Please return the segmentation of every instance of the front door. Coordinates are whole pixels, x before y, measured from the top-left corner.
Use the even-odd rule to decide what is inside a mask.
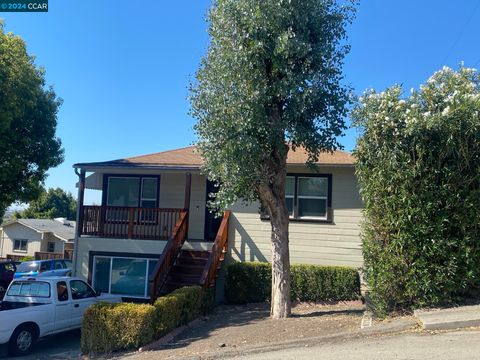
[[[205,216],[205,226],[204,237],[205,241],[214,241],[220,225],[222,217],[215,217],[215,211],[212,211],[207,205]],[[211,199],[209,194],[214,194],[218,192],[220,186],[216,186],[215,182],[209,181],[207,178],[206,189],[206,195],[207,203]]]

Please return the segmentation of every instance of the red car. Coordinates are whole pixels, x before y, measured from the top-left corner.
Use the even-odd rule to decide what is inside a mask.
[[[3,295],[11,281],[13,280],[14,274],[16,270],[16,266],[15,262],[11,261],[4,261],[0,262],[0,297],[3,297]]]

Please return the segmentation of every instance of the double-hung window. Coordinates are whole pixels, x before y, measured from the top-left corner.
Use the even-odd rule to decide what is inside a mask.
[[[28,242],[28,240],[26,239],[15,239],[14,242],[14,246],[13,250],[19,252],[27,252]]]

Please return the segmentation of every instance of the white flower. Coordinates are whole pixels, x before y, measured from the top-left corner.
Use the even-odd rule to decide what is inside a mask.
[[[450,107],[448,105],[447,108],[446,106],[442,112],[443,117],[444,116],[448,115],[450,111]]]

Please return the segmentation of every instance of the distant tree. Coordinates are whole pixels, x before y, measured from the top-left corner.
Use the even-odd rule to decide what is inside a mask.
[[[30,202],[28,208],[23,211],[16,214],[15,216],[22,218],[46,218],[50,219],[59,217],[63,217],[72,220],[76,219],[76,210],[77,204],[76,200],[70,192],[66,192],[59,188],[51,188],[47,191],[43,190],[38,198]]]
[[[52,89],[45,87],[44,69],[35,66],[34,58],[27,53],[25,41],[11,33],[4,33],[3,24],[0,23],[0,218],[4,213],[7,207],[14,202],[27,202],[35,198],[39,195],[47,170],[60,164],[63,160],[63,152],[60,141],[55,134],[57,122],[57,113],[61,102]]]
[[[288,229],[289,216],[285,201],[286,163],[288,149],[303,146],[309,155],[309,163],[314,165],[322,151],[331,151],[340,147],[336,139],[345,129],[344,118],[349,100],[348,89],[341,84],[343,59],[349,48],[343,42],[346,37],[346,25],[352,20],[355,1],[312,0],[215,0],[209,15],[210,46],[196,76],[197,82],[191,86],[192,115],[198,120],[195,128],[199,138],[198,147],[204,159],[204,170],[212,180],[220,182],[221,186],[211,207],[223,209],[237,200],[254,201],[259,200],[269,215],[271,223],[272,263],[272,283],[271,314],[274,319],[290,316],[289,243]]]

